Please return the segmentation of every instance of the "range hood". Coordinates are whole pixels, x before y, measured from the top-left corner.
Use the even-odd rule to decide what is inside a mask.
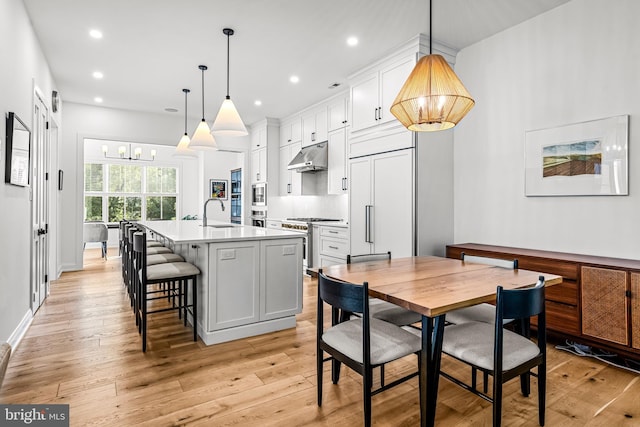
[[[301,150],[288,165],[287,170],[295,170],[298,172],[310,172],[327,170],[328,162],[328,144],[326,141],[320,143],[302,148]]]

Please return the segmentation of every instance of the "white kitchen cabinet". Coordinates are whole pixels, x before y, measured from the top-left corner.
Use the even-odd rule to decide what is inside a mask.
[[[330,132],[328,139],[328,155],[327,186],[327,193],[337,195],[346,194],[348,190],[348,176],[347,160],[348,156],[347,147],[347,129],[343,128]]]
[[[208,301],[209,311],[207,330],[212,331],[229,328],[260,321],[260,242],[255,241],[241,242],[215,243],[209,244],[209,290]]]
[[[279,121],[275,119],[267,118],[251,126],[251,165],[250,163],[251,172],[250,179],[251,183],[260,182],[267,182],[271,188],[277,189],[279,180],[278,167],[278,151],[279,145],[280,125]]]
[[[413,220],[414,206],[413,202],[414,184],[413,148],[351,159],[349,163],[349,210],[350,254],[358,255],[391,251],[393,258],[413,256]]]
[[[260,126],[252,129],[251,140],[251,150],[257,150],[262,148],[266,148],[267,144],[267,130],[266,126]]]
[[[294,272],[302,272],[302,239],[275,239],[259,241],[238,241],[209,244],[207,248],[209,257],[208,297],[208,331],[217,331],[293,316],[302,311],[302,275]],[[291,277],[295,277],[295,283],[291,282]]]
[[[327,107],[325,103],[323,106],[308,112],[302,115],[302,146],[304,147],[325,141],[326,141],[328,137]]]
[[[334,131],[346,127],[349,123],[348,115],[349,107],[348,109],[349,101],[348,95],[345,95],[329,102],[327,106],[328,124],[328,132]]]
[[[267,147],[251,151],[251,183],[260,182],[266,182],[268,177],[267,174]]]
[[[295,285],[291,283],[291,271],[301,271],[303,260],[303,250],[301,239],[271,240],[260,242],[260,249],[262,266],[260,270],[260,321],[271,320],[295,315],[302,312],[302,274],[297,275]]]
[[[390,111],[392,103],[415,65],[415,53],[399,60],[383,64],[378,68],[356,79],[351,86],[351,131],[356,132],[386,123],[394,121],[399,124]]]
[[[345,264],[347,256],[350,252],[349,235],[349,229],[345,227],[327,226],[319,226],[319,230],[314,230],[314,239],[319,242],[317,251],[319,258],[314,265],[319,267],[338,264]]]
[[[296,195],[301,195],[302,183],[302,178],[300,173],[287,169],[288,165],[295,156],[297,155],[301,148],[301,141],[284,146],[280,147],[279,160],[280,158],[279,167],[279,172],[280,176],[279,181],[279,196]]]
[[[280,129],[280,147],[295,143],[302,141],[302,120],[300,116],[295,116],[295,117],[286,121],[281,124]]]

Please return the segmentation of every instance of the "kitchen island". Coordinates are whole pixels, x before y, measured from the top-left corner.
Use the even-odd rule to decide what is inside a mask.
[[[198,313],[197,326],[198,334],[205,344],[209,345],[294,327],[296,323],[295,315],[302,311],[303,251],[303,239],[299,233],[211,221],[204,228],[201,221],[140,221],[140,225],[146,228],[150,234],[149,238],[156,238],[162,241],[175,252],[200,269],[201,273],[198,284]]]

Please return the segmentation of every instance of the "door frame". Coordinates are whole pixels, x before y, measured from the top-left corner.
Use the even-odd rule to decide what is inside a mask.
[[[50,194],[48,175],[50,164],[50,130],[48,125],[50,118],[50,113],[46,98],[38,86],[34,83],[32,107],[32,155],[31,162],[32,168],[30,172],[31,180],[30,197],[31,201],[30,230],[31,235],[30,246],[30,305],[33,315],[39,309],[49,293],[49,266],[50,240],[48,234],[48,229]],[[42,200],[44,204],[41,210],[44,214],[44,219],[46,232],[40,242],[45,248],[39,249],[36,244],[34,224],[37,216],[36,210],[38,206],[37,198],[39,189],[38,185],[42,185],[43,196]],[[44,113],[45,123],[43,128],[43,146],[46,150],[40,150],[37,138],[41,128],[37,127],[36,116],[36,105],[40,103]],[[40,283],[38,275],[40,265],[44,273],[44,284]],[[39,184],[36,180],[40,180],[44,176],[43,184]],[[40,166],[44,170],[39,170]],[[40,255],[44,259],[39,259]]]

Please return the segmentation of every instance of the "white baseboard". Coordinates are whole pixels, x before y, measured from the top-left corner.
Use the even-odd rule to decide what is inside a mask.
[[[12,351],[16,349],[18,345],[24,336],[33,319],[33,314],[30,308],[25,314],[19,324],[10,336],[7,341],[11,346],[13,350]]]
[[[63,264],[61,267],[61,272],[68,272],[75,271],[79,271],[83,269],[82,265],[72,264]]]

